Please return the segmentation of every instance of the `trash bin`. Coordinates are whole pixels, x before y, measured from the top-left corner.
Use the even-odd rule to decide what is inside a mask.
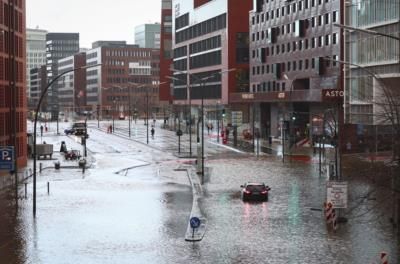
[[[86,160],[84,159],[81,160],[80,159],[78,163],[80,168],[83,168],[85,165],[86,164]]]
[[[57,160],[54,164],[56,170],[59,170],[60,168],[60,162],[58,161]]]

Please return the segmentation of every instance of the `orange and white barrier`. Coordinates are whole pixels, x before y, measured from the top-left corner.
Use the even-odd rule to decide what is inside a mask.
[[[333,208],[333,204],[330,202],[326,202],[328,203],[324,203],[325,213],[325,217],[327,224],[332,224],[333,229],[336,230],[337,230],[337,217],[335,209]]]
[[[388,260],[388,256],[387,252],[382,251],[380,254],[380,263],[383,264],[389,264]]]

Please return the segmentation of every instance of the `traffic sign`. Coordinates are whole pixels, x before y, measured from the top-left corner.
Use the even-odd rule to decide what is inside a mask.
[[[327,201],[332,203],[334,209],[335,208],[347,208],[347,189],[348,187],[347,182],[328,181],[330,182],[327,182]]]
[[[0,147],[0,170],[4,170],[13,171],[14,169],[14,147],[12,146],[7,146],[3,147]]]
[[[191,228],[193,228],[194,229],[199,227],[201,222],[199,218],[197,217],[192,217],[190,220],[190,224]]]
[[[241,126],[243,122],[243,112],[241,111],[233,111],[231,112],[232,124],[234,126]]]

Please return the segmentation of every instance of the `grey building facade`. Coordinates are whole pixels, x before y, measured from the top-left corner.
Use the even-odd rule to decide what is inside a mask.
[[[314,135],[321,135],[323,131],[324,115],[327,110],[336,106],[324,101],[323,90],[341,90],[340,65],[336,61],[341,58],[341,44],[340,29],[332,25],[340,22],[341,0],[313,0],[295,1],[277,0],[271,1],[255,0],[254,11],[250,12],[250,90],[248,94],[242,94],[243,101],[247,101],[254,109],[255,123],[260,132],[262,137],[285,137],[284,132],[290,125],[291,143],[309,139]],[[325,60],[328,56],[332,60]],[[293,139],[293,134],[298,136]]]
[[[58,75],[58,60],[75,54],[79,52],[79,33],[48,33],[46,36],[46,59],[47,57],[46,65],[48,81],[49,82]],[[48,98],[48,106],[51,108],[46,111],[52,111],[56,117],[58,110],[58,92],[55,85],[49,89]]]

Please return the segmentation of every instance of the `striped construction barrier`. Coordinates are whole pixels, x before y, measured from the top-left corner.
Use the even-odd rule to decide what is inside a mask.
[[[332,226],[334,230],[337,230],[338,227],[337,222],[337,217],[335,209],[332,209]]]
[[[389,264],[388,260],[388,256],[387,252],[382,251],[380,254],[380,263],[383,264]]]
[[[337,230],[338,227],[337,222],[337,217],[335,209],[333,208],[333,204],[330,202],[326,202],[328,203],[324,203],[325,213],[325,217],[327,225],[328,224],[332,224],[333,229],[336,230]]]

